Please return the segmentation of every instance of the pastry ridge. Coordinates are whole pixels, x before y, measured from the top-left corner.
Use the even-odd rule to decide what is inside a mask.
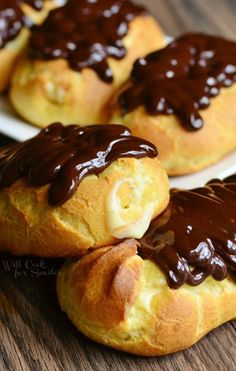
[[[137,243],[133,240],[129,240],[120,245],[99,250],[77,262],[68,262],[58,274],[57,289],[60,306],[67,314],[76,327],[91,339],[116,349],[144,356],[159,356],[186,349],[198,341],[207,333],[225,322],[236,318],[236,286],[234,281],[229,277],[219,283],[209,276],[205,282],[193,288],[186,284],[177,290],[172,290],[167,286],[164,275],[156,265],[149,260],[144,260],[135,255]],[[133,256],[136,274],[131,279],[133,287],[134,302],[129,301],[128,307],[123,303],[124,318],[122,315],[119,322],[112,317],[112,311],[108,304],[111,299],[116,300],[117,305],[120,305],[119,298],[113,298],[109,290],[112,286],[109,274],[113,267],[117,273],[117,261],[118,251],[122,248],[127,252],[133,243]],[[93,297],[88,300],[90,293],[90,280],[98,280],[96,265],[99,265],[99,259],[103,259],[103,264],[109,264],[109,272],[99,270],[99,285],[110,288],[104,292],[105,298],[102,303],[103,310],[107,315],[111,315],[111,320],[107,322],[100,312],[97,303],[99,296],[93,290]],[[129,274],[131,256],[124,253],[124,259],[120,263],[122,277],[119,276],[121,293],[128,296],[126,274]],[[93,262],[91,272],[87,267],[84,271],[87,262]],[[83,273],[79,275],[80,281],[76,280],[81,269]],[[105,261],[108,254],[107,263]]]
[[[109,102],[118,89],[126,80],[129,75],[133,63],[136,58],[146,53],[164,45],[164,35],[154,18],[148,15],[137,17],[129,23],[129,31],[123,40],[124,45],[127,49],[127,55],[121,60],[116,60],[112,58],[108,58],[108,63],[114,74],[114,82],[110,84],[106,83],[99,78],[94,71],[89,68],[84,68],[80,73],[71,69],[66,60],[60,59],[45,61],[34,59],[24,56],[17,64],[13,74],[10,92],[10,99],[14,107],[19,114],[28,121],[40,127],[44,127],[52,122],[59,121],[67,125],[72,122],[79,122],[84,125],[91,123],[91,122],[99,124],[106,122],[110,117]]]

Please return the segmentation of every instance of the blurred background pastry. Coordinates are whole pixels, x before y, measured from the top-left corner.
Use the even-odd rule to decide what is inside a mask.
[[[29,122],[44,127],[55,121],[59,121],[65,124],[76,122],[83,124],[107,122],[109,112],[107,106],[111,98],[117,90],[127,79],[131,70],[134,60],[164,45],[164,35],[156,21],[147,12],[143,7],[136,5],[127,0],[118,1],[112,0],[97,1],[79,0],[69,0],[65,6],[52,11],[42,26],[35,28],[30,39],[29,54],[18,63],[13,76],[10,97],[12,103],[18,113]]]
[[[15,0],[2,0],[0,3],[0,20],[1,24],[0,33],[0,92],[4,91],[8,85],[13,66],[17,58],[26,45],[29,34],[28,30],[25,27],[25,21],[24,14],[21,8],[19,3]]]
[[[39,23],[45,19],[50,9],[60,4],[60,0],[44,0],[1,0],[0,5],[0,25],[1,23],[0,32],[0,92],[3,92],[8,86],[14,64],[26,45],[29,37],[29,28],[35,23]]]
[[[169,207],[162,215],[154,220],[142,239],[138,241],[128,239],[119,245],[106,247],[97,250],[77,261],[67,262],[59,273],[57,285],[58,296],[61,307],[80,331],[90,338],[101,343],[123,351],[146,356],[164,355],[190,347],[210,331],[225,322],[236,318],[236,233],[236,174],[224,181],[214,180],[205,187],[190,191],[172,190]]]
[[[111,122],[124,124],[129,127],[133,134],[151,141],[159,148],[160,159],[169,175],[179,175],[198,171],[216,162],[236,148],[236,111],[234,102],[236,97],[236,43],[219,37],[196,33],[184,35],[170,43],[167,47],[150,54],[146,57],[138,59],[134,64],[129,83],[122,90],[112,108],[114,110]]]
[[[141,139],[133,137],[125,127],[114,125],[95,125],[82,128],[73,124],[64,128],[60,123],[51,125],[31,140],[11,145],[0,150],[0,251],[6,251],[20,255],[28,254],[51,257],[60,257],[84,254],[91,248],[98,248],[128,237],[141,237],[148,228],[151,220],[166,208],[169,198],[169,184],[167,176],[157,158],[157,150],[153,145]]]

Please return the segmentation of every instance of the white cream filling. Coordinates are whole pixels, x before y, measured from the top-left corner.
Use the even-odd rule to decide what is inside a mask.
[[[153,217],[155,206],[155,202],[149,202],[144,208],[140,203],[140,197],[141,191],[137,184],[141,185],[140,182],[136,182],[135,180],[130,178],[126,178],[116,182],[111,192],[108,194],[107,201],[108,228],[111,235],[116,238],[121,239],[130,237],[137,238],[141,238],[147,230]],[[122,208],[120,199],[118,193],[121,187],[125,183],[129,183],[131,187],[132,191],[132,195],[133,201],[127,208]],[[127,222],[128,218],[125,218],[128,212],[132,215],[132,207],[134,210],[134,218],[136,214],[142,215],[138,218],[130,220],[130,222]]]

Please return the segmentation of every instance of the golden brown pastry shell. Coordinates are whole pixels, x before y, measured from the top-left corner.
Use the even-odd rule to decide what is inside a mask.
[[[22,2],[21,8],[25,15],[27,15],[33,23],[38,25],[42,23],[46,18],[51,10],[58,7],[58,6],[63,5],[63,1],[59,0],[46,0],[42,1],[44,2],[43,8],[41,10],[37,10],[33,8],[28,4],[24,2]]]
[[[28,41],[30,34],[30,30],[23,28],[17,37],[7,43],[4,48],[0,49],[0,93],[4,92],[9,86],[10,81],[13,70],[16,63],[24,51]],[[42,11],[37,11],[29,6],[28,4],[23,3],[22,8],[23,12],[29,17],[32,22],[36,24],[40,24],[47,16],[49,11],[59,5],[57,0],[46,0]]]
[[[0,93],[4,92],[9,85],[9,84],[14,66],[19,57],[19,56],[25,48],[26,47],[29,36],[29,31],[23,28],[20,33],[16,38],[11,41],[8,42],[4,47],[5,48],[0,49]]]
[[[60,59],[48,61],[36,60],[25,57],[18,64],[13,75],[12,84],[10,92],[10,99],[17,112],[26,120],[40,127],[44,127],[53,122],[59,121],[66,125],[72,122],[83,124],[89,124],[93,123],[97,124],[107,122],[109,117],[110,111],[107,107],[110,100],[119,87],[125,82],[129,75],[132,67],[132,63],[139,57],[164,45],[164,35],[155,20],[150,16],[136,17],[130,24],[129,31],[123,42],[127,49],[127,53],[126,57],[119,61],[109,58],[108,62],[114,74],[114,81],[111,85],[103,82],[92,69],[83,69],[81,73],[75,71],[70,68],[66,60]]]
[[[67,314],[76,327],[89,338],[116,349],[144,356],[161,356],[188,348],[199,340],[207,333],[227,321],[236,318],[236,285],[230,277],[220,282],[216,281],[211,277],[197,287],[185,285],[177,290],[173,290],[168,287],[164,276],[158,267],[149,260],[142,260],[137,254],[137,242],[129,240],[117,246],[100,249],[76,262],[67,262],[58,274],[57,288],[58,296],[61,307]]]
[[[136,223],[139,232],[139,222],[142,218],[147,204],[151,205],[151,214],[147,216],[146,224],[140,224],[142,228],[147,229],[151,220],[165,209],[169,201],[169,184],[167,176],[157,159],[143,158],[144,159],[122,158],[114,162],[99,175],[91,175],[83,179],[74,195],[63,205],[56,207],[50,207],[47,201],[48,193],[48,186],[40,187],[32,187],[24,177],[11,186],[0,190],[0,251],[6,251],[18,255],[24,255],[28,254],[47,257],[65,257],[85,254],[89,248],[96,248],[117,242],[119,238],[127,237],[137,232],[132,232]],[[117,211],[112,203],[114,199],[114,188],[121,182],[117,194],[120,207]]]
[[[147,113],[144,107],[140,107],[126,115],[122,115],[119,108],[115,106],[111,123],[118,123],[126,126],[131,130],[133,135],[146,139],[153,143],[157,146],[159,153],[159,158],[168,174],[169,175],[183,175],[201,170],[218,161],[232,151],[236,149],[236,110],[235,106],[236,92],[236,83],[232,87],[222,89],[219,96],[211,99],[210,105],[207,109],[199,111],[204,121],[204,127],[198,131],[192,132],[186,131],[176,116],[172,115],[162,115],[152,116]]]

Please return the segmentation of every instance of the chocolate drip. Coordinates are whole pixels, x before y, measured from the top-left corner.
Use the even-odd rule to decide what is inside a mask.
[[[27,17],[24,14],[21,8],[22,2],[27,4],[36,10],[41,10],[44,4],[44,0],[1,0],[0,5],[0,21],[1,25],[0,30],[0,49],[4,47],[6,43],[14,39],[20,32],[23,27],[30,27],[31,23]]]
[[[28,4],[28,5],[36,10],[42,10],[44,5],[44,0],[17,0],[20,1],[24,1],[24,3]]]
[[[179,119],[184,128],[189,131],[195,131],[202,128],[204,123],[199,111],[207,108],[210,104],[211,98],[215,97],[219,94],[222,87],[226,88],[232,85],[236,79],[236,43],[217,37],[191,33],[193,34],[186,34],[171,43],[166,48],[162,49],[136,61],[133,68],[131,77],[132,81],[131,85],[124,91],[119,100],[124,113],[130,112],[138,107],[143,105],[149,114],[154,115],[164,114],[165,115],[175,114]]]
[[[122,41],[127,34],[130,21],[136,16],[144,13],[144,9],[126,0],[96,0],[92,1],[86,0],[69,0],[65,6],[52,11],[44,23],[44,24],[34,29],[30,42],[33,56],[37,58],[49,60],[59,58],[67,59],[71,68],[79,72],[84,68],[92,68],[104,82],[109,83],[113,82],[113,73],[108,64],[107,59],[109,57],[117,59],[122,59],[127,53]]]
[[[1,25],[0,30],[0,49],[4,47],[6,43],[10,41],[16,37],[19,33],[24,25],[25,24],[24,15],[20,7],[20,5],[18,1],[14,0],[1,0],[0,5],[0,21]]]
[[[157,156],[157,150],[152,144],[141,139],[132,136],[129,130],[123,126],[115,125],[97,125],[85,127],[80,127],[76,125],[72,125],[65,127],[56,122],[40,132],[36,137],[23,143],[19,143],[11,145],[0,150],[0,187],[7,187],[13,184],[21,177],[27,177],[32,186],[42,186],[50,183],[48,200],[50,205],[55,206],[65,203],[73,195],[83,178],[91,174],[99,174],[113,162],[119,158],[125,158],[129,157],[138,158],[149,157],[153,158]]]
[[[143,258],[153,260],[165,274],[168,283],[171,288],[176,289],[186,283],[195,286],[201,283],[210,275],[217,280],[224,280],[229,272],[236,278],[236,174],[222,181],[220,180],[213,180],[204,187],[188,191],[172,189],[171,194],[171,200],[168,208],[160,217],[153,221],[149,229],[140,241],[141,245],[139,249],[139,253]]]

